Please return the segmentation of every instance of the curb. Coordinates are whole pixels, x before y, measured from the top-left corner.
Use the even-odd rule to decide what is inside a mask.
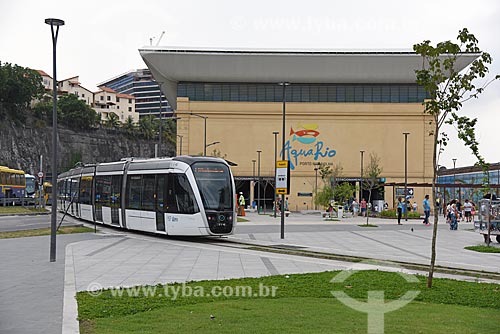
[[[66,246],[65,266],[64,285],[63,307],[62,322],[62,334],[79,334],[78,308],[76,298],[76,280],[74,267],[73,250],[72,243]]]

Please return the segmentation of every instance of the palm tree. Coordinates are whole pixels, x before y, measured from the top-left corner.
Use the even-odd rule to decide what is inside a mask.
[[[130,116],[128,116],[128,117],[125,122],[125,123],[122,124],[122,127],[129,135],[133,134],[136,129],[136,125],[135,125],[132,117]]]
[[[139,119],[139,127],[140,131],[144,138],[148,139],[152,139],[154,136],[154,125],[151,117],[143,117]]]
[[[117,115],[113,112],[109,112],[106,116],[106,125],[107,127],[115,129],[120,127],[120,125],[119,116]]]

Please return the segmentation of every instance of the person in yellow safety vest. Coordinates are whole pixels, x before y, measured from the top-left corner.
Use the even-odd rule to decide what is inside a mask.
[[[240,195],[238,201],[239,206],[239,210],[238,214],[241,216],[244,216],[245,199],[242,192],[240,192]]]

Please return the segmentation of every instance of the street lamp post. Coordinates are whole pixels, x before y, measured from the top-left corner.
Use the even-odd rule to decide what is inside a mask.
[[[201,115],[193,113],[190,113],[191,115],[204,119],[204,154],[202,155],[206,156],[206,149],[207,145],[206,141],[207,133],[207,125],[206,121],[208,117],[206,116]]]
[[[52,117],[53,117],[52,142],[52,193],[51,216],[51,226],[50,249],[50,262],[56,262],[56,235],[57,223],[56,225],[57,217],[57,82],[56,59],[56,49],[59,27],[66,23],[62,20],[53,18],[45,19],[45,23],[51,26],[51,30],[53,49],[53,96],[52,100],[53,104]]]
[[[279,85],[283,86],[282,108],[282,159],[284,162],[285,158],[285,131],[286,109],[286,86],[288,86],[291,84],[288,82],[280,82]],[[285,216],[285,206],[284,208],[285,202],[285,196],[286,195],[282,194],[281,209],[282,214],[281,215],[281,229],[280,238],[283,239],[285,238],[284,232]],[[287,176],[290,177],[290,175]]]
[[[261,183],[260,176],[260,156],[262,151],[261,150],[257,150],[258,156],[258,189],[257,200],[258,198],[257,207],[257,213],[260,213],[260,187]]]
[[[179,134],[175,135],[180,138],[180,142],[179,155],[182,155],[182,142],[183,136],[181,135],[177,135]]]
[[[456,180],[456,164],[457,158],[452,158],[453,164],[454,173],[453,174],[453,183],[455,186]],[[456,190],[454,185],[453,189],[453,193],[454,195],[452,199],[452,200],[456,198]]]
[[[316,201],[317,197],[318,183],[318,178],[317,180],[318,174],[318,169],[320,168],[316,167],[314,168],[315,174],[315,192],[314,196],[315,200],[315,210],[317,210],[317,206]]]
[[[273,132],[275,145],[274,148],[274,174],[275,184],[273,208],[274,208],[274,218],[276,218],[277,205],[276,200],[277,199],[276,192],[276,173],[277,155],[277,135],[280,133],[276,131]]]
[[[364,170],[363,172],[364,160],[364,150],[360,150],[361,158],[361,165],[360,170],[361,174],[360,185],[360,193],[359,202],[360,204],[363,197],[363,176]]]
[[[158,151],[158,157],[161,157],[162,137],[162,92],[161,87],[162,89],[162,83],[160,82],[158,82],[159,88],[159,132]]]
[[[408,165],[407,156],[407,138],[410,133],[408,132],[404,132],[403,134],[405,137],[405,182],[404,195],[405,215],[405,221],[409,220],[408,219],[408,214],[407,195],[408,195],[407,192],[408,187],[407,186],[407,163]]]
[[[255,189],[255,166],[256,160],[254,159],[252,159],[253,166],[252,183],[252,193],[254,194],[252,198],[252,209],[253,207],[253,202],[255,198],[255,193],[254,195]]]

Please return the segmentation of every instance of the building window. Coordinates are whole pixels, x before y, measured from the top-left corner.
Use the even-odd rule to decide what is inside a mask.
[[[128,107],[128,111],[131,112],[132,112],[132,107]]]
[[[111,96],[107,96],[107,101],[111,101]]]
[[[101,102],[102,101],[104,100],[104,96],[101,95],[100,98]]]
[[[82,92],[82,98],[86,97],[85,96],[84,92],[83,94]]]
[[[119,102],[120,100],[120,98],[118,97],[116,97],[116,102]]]
[[[429,96],[423,88],[414,84],[302,84],[293,84],[286,89],[287,101],[294,102],[339,102],[372,103],[419,103]],[[282,102],[283,89],[276,84],[260,83],[213,83],[191,82],[182,82],[178,84],[177,96],[186,97],[193,101],[240,101],[263,102]],[[146,98],[140,101],[146,102]]]
[[[128,100],[129,104],[132,103],[132,99],[130,99]]]
[[[120,106],[118,105],[115,107],[118,109],[120,109]]]

